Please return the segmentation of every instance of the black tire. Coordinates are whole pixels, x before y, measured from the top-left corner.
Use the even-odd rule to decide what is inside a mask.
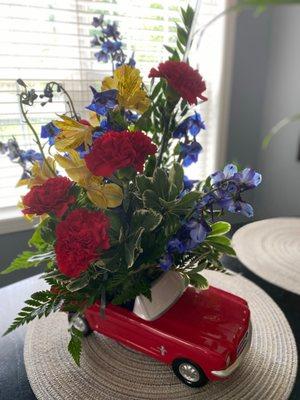
[[[201,387],[208,383],[208,379],[201,368],[198,365],[187,359],[178,359],[173,361],[172,366],[174,372],[177,377],[185,384],[190,387]],[[190,375],[190,379],[188,379],[187,375]]]
[[[82,331],[83,336],[89,336],[93,331],[90,327],[88,322],[85,317],[79,316],[75,316],[76,314],[74,313],[69,313],[68,316],[68,320],[70,324],[72,321],[73,326],[79,330],[81,333]],[[75,321],[74,319],[74,315],[75,317]],[[78,320],[78,324],[77,322]]]

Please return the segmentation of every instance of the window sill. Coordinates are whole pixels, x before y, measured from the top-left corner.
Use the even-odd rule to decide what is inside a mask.
[[[14,207],[6,207],[1,209],[0,210],[0,235],[5,234],[22,231],[33,229],[34,225],[34,222],[30,222],[25,220],[21,212],[18,208]]]

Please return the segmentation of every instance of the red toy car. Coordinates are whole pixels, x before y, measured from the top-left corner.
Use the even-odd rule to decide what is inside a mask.
[[[122,343],[129,347],[146,354],[162,362],[171,365],[178,378],[189,386],[196,387],[202,386],[209,380],[222,380],[226,378],[237,368],[250,345],[251,335],[250,312],[246,301],[234,295],[213,287],[206,290],[198,290],[191,286],[186,287],[180,274],[170,270],[160,278],[152,287],[152,303],[143,296],[136,297],[132,311],[125,307],[109,304],[106,309],[104,319],[100,315],[100,304],[96,303],[86,311],[85,318],[79,317],[73,317],[73,325],[86,335],[92,331],[97,331]]]

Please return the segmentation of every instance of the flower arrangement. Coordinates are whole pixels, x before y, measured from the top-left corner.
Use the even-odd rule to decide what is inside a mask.
[[[19,255],[3,273],[7,273],[22,268],[32,268],[42,263],[46,266],[43,276],[50,288],[33,294],[6,333],[32,320],[59,310],[82,316],[86,308],[100,300],[102,313],[107,303],[125,305],[141,294],[151,299],[151,283],[166,271],[175,269],[192,285],[205,290],[209,284],[200,271],[206,269],[225,271],[220,259],[223,254],[235,255],[226,234],[230,229],[230,224],[221,220],[224,211],[253,216],[252,206],[243,199],[244,192],[259,186],[261,175],[250,168],[240,169],[233,163],[209,176],[204,182],[192,181],[185,176],[183,167],[197,161],[202,146],[196,139],[205,126],[198,111],[200,103],[207,100],[205,96],[205,83],[201,75],[182,59],[194,16],[193,9],[182,10],[183,24],[177,27],[177,47],[166,47],[170,53],[169,60],[150,70],[151,85],[148,91],[137,68],[126,63],[123,57],[110,76],[103,79],[100,90],[92,89],[93,99],[87,108],[90,112],[90,120],[80,118],[70,98],[68,113],[42,127],[41,136],[57,153],[48,155],[24,108],[33,104],[38,97],[33,89],[29,90],[22,80],[18,81],[22,88],[20,103],[24,118],[33,132],[39,151],[21,151],[14,138],[0,148],[23,167],[23,173],[19,185],[28,185],[29,192],[21,199],[22,212],[27,218],[39,217],[39,222],[29,243],[34,249]],[[71,324],[69,350],[75,361],[79,363],[81,348],[81,333]],[[54,91],[64,91],[60,84],[49,82],[42,95],[43,105],[52,100]],[[119,35],[116,25],[105,27],[107,37],[113,36],[116,41]],[[102,27],[103,18],[93,22]]]

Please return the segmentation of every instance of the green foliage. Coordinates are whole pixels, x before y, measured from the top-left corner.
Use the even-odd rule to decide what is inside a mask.
[[[289,124],[293,122],[297,122],[300,121],[300,113],[297,113],[289,117],[287,117],[279,121],[271,130],[264,139],[262,145],[263,149],[266,149],[268,146],[272,138],[280,132],[281,132],[284,127]]]
[[[53,258],[53,252],[43,253],[42,254],[38,252],[25,251],[16,258],[15,258],[11,264],[4,270],[0,273],[1,274],[6,274],[22,269],[26,269],[39,266],[43,261],[49,260]]]
[[[236,256],[236,254],[233,248],[232,248],[230,239],[226,237],[218,236],[214,237],[213,235],[213,237],[209,237],[205,240],[214,247],[218,252],[226,254],[232,256]]]
[[[143,227],[146,231],[152,231],[161,223],[162,219],[162,215],[159,213],[153,210],[149,209],[139,209],[133,213],[131,224],[133,230],[137,230],[139,227]]]
[[[50,241],[50,235],[48,238],[47,236],[49,231],[50,234],[50,229],[48,226],[50,218],[47,218],[38,225],[36,229],[28,243],[29,246],[34,246],[37,250],[41,252],[45,252],[49,250],[49,244],[52,244],[54,241],[54,235],[53,230],[51,230],[51,240],[53,236],[53,240]]]
[[[112,303],[118,305],[126,303],[128,301],[135,299],[138,295],[142,294],[150,300],[151,300],[151,291],[148,282],[142,280],[140,281],[135,283],[135,285],[131,285],[125,290],[118,294],[113,298]]]
[[[68,350],[72,357],[75,363],[79,366],[80,366],[80,358],[82,350],[82,343],[83,333],[78,330],[74,327],[72,325],[69,330],[71,337],[68,346]]]
[[[141,246],[141,238],[143,233],[145,229],[141,227],[129,236],[126,239],[124,246],[125,251],[124,252],[126,264],[127,264],[128,268],[132,267],[137,257],[141,252],[142,251]]]
[[[178,163],[174,163],[170,170],[169,175],[169,182],[170,184],[174,184],[178,191],[179,194],[183,189],[183,183],[184,171],[182,166]]]
[[[188,275],[190,282],[190,284],[196,287],[197,288],[204,290],[208,288],[209,286],[209,284],[206,278],[202,275],[196,272],[192,272],[188,274]]]
[[[30,299],[25,301],[26,306],[22,308],[22,309],[11,325],[4,334],[5,335],[11,332],[20,326],[31,321],[36,318],[40,318],[43,316],[48,316],[51,312],[55,312],[59,310],[61,306],[61,301],[60,297],[54,294],[49,291],[42,291],[33,293]]]
[[[90,281],[90,277],[88,273],[81,274],[79,278],[70,280],[68,284],[66,286],[67,290],[71,291],[69,292],[74,292],[86,287],[89,283]]]
[[[228,223],[223,221],[219,221],[211,225],[211,227],[212,231],[209,233],[208,237],[219,236],[225,235],[227,233],[231,230],[231,225]]]

